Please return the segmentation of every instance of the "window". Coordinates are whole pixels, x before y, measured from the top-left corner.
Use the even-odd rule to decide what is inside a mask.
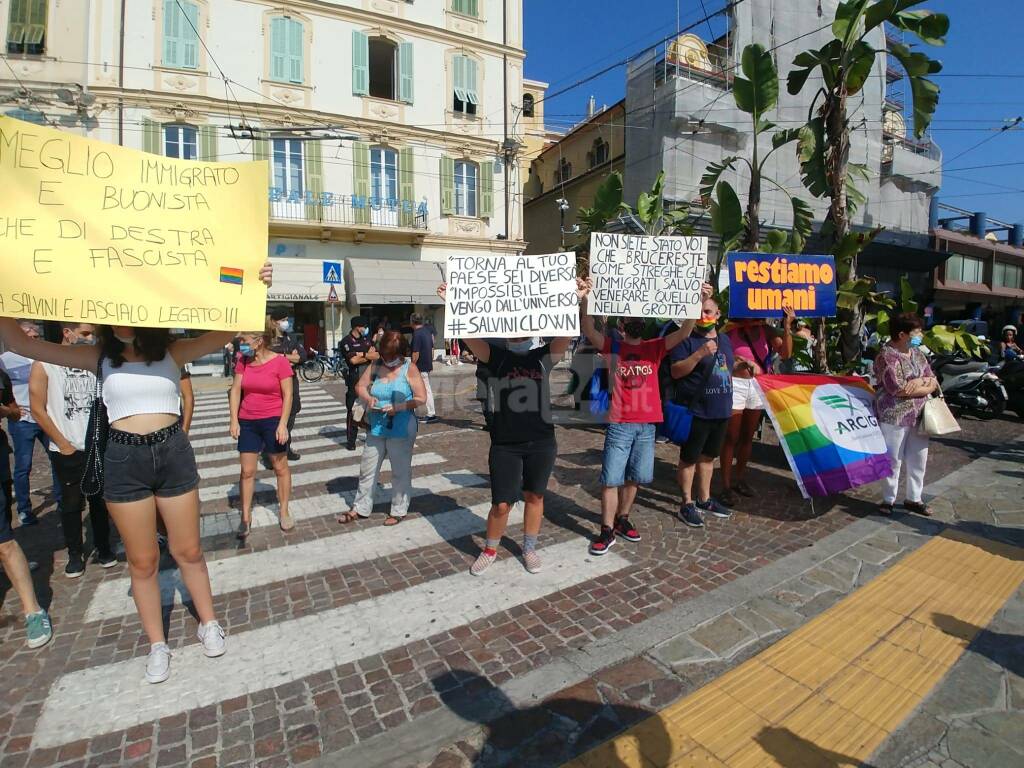
[[[454,95],[453,100],[453,108],[455,112],[467,115],[476,115],[479,102],[478,93],[478,65],[476,60],[462,55],[456,55],[452,57]]]
[[[558,167],[554,173],[554,182],[556,185],[569,180],[572,176],[572,164],[564,158],[562,158]]]
[[[304,83],[304,27],[300,21],[287,17],[273,17],[270,23],[270,79],[279,82],[287,82],[299,84]]]
[[[589,167],[592,169],[608,162],[609,156],[609,145],[599,136],[593,143],[591,152],[588,153]]]
[[[955,254],[946,261],[946,280],[965,283],[982,283],[984,274],[984,263],[983,259]]]
[[[404,102],[413,104],[413,54],[412,43],[407,42],[397,43],[382,37],[371,38],[360,30],[352,30],[352,72],[353,94]]]
[[[167,67],[190,69],[198,69],[198,60],[199,38],[197,32],[199,28],[199,13],[197,4],[186,0],[164,0],[163,9],[163,49],[162,64]]]
[[[301,141],[290,139],[273,139],[272,144],[272,160],[274,179],[274,187],[283,194],[292,197],[300,197],[304,194],[303,145]]]
[[[370,158],[371,172],[371,198],[374,205],[385,205],[390,200],[398,200],[398,156],[396,151],[379,147],[371,148]]]
[[[523,97],[522,108],[524,117],[534,117],[535,101],[533,94],[525,94]]]
[[[42,55],[45,51],[47,19],[47,0],[11,0],[7,38],[7,52],[13,54]]]
[[[478,169],[475,163],[464,161],[455,161],[455,195],[456,215],[473,217],[477,217]]]
[[[164,130],[164,156],[185,160],[197,160],[197,131],[194,127],[183,125],[165,125]]]
[[[477,17],[478,15],[478,0],[452,0],[451,7],[452,11],[466,15]]]
[[[996,261],[994,265],[993,283],[994,287],[1002,287],[1021,290],[1024,285],[1024,268],[1018,265],[1014,265],[1002,262]]]

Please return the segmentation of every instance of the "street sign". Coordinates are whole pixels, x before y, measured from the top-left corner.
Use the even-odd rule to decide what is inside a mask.
[[[339,303],[339,298],[335,286],[331,284],[327,299],[328,303]]]
[[[341,264],[337,262],[324,262],[323,263],[323,283],[335,285],[342,283],[342,273]]]

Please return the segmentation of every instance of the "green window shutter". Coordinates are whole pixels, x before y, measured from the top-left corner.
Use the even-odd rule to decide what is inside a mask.
[[[478,73],[478,65],[475,59],[465,57],[465,84],[466,100],[470,103],[475,105],[479,104],[478,93],[477,89],[478,85],[477,75]]]
[[[199,136],[199,155],[198,159],[203,161],[212,162],[217,160],[217,129],[213,126],[200,126],[198,130]]]
[[[143,151],[159,155],[163,155],[162,127],[159,123],[147,118],[143,118]]]
[[[253,138],[251,150],[254,161],[263,161],[268,163],[268,187],[270,186],[273,172],[270,162],[270,147],[268,139],[257,139]]]
[[[455,215],[455,189],[454,166],[454,159],[443,155],[440,160],[441,202],[441,211],[442,215]]]
[[[181,33],[180,37],[181,43],[181,55],[180,66],[184,68],[197,69],[199,62],[199,15],[198,6],[194,3],[182,3],[185,13],[185,19],[181,19],[179,10],[178,16],[181,27]]]
[[[465,14],[473,16],[478,16],[478,0],[464,0],[463,4],[465,8]]]
[[[478,214],[480,218],[491,218],[494,214],[494,197],[493,192],[494,162],[484,162],[480,164],[479,193],[479,205]]]
[[[273,17],[271,21],[270,32],[271,36],[270,47],[271,58],[270,65],[270,79],[281,82],[286,81],[288,44],[287,33],[288,20],[283,17]]]
[[[7,38],[8,43],[19,45],[23,43],[26,31],[28,0],[11,0]]]
[[[369,83],[369,50],[368,46],[369,40],[368,36],[359,30],[352,30],[352,86],[354,95],[367,95]]]
[[[414,167],[414,156],[412,147],[401,149],[399,156],[399,189],[401,225],[407,227],[413,226],[415,210]]]
[[[175,0],[165,0],[163,7],[163,65],[169,67],[181,67],[182,40],[180,31],[182,20]]]
[[[361,199],[362,207],[353,206],[356,224],[368,224],[370,220],[368,202],[370,195],[370,145],[362,142],[356,142],[352,144],[353,150],[353,196]]]
[[[467,0],[452,0],[452,10],[459,13],[466,13]]]
[[[321,196],[324,190],[323,177],[322,148],[318,140],[303,142],[305,176],[307,196],[306,208],[307,220],[314,221],[321,221]]]
[[[300,21],[288,20],[288,53],[287,57],[288,73],[288,80],[293,83],[304,83],[304,53],[303,49],[304,37],[304,28]]]
[[[37,45],[43,42],[45,36],[47,16],[47,0],[28,0],[28,9],[29,15],[25,33],[25,44]]]
[[[399,45],[398,53],[399,73],[399,100],[409,104],[413,104],[414,82],[413,53],[413,47],[411,42],[404,42]]]
[[[468,60],[460,54],[452,57],[453,79],[453,83],[455,95],[461,102],[466,102],[466,64]]]

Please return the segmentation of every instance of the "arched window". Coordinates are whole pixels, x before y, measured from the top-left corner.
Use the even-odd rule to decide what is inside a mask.
[[[592,169],[608,162],[609,156],[609,145],[604,141],[602,137],[598,137],[593,143],[591,151],[588,155],[590,168]]]
[[[564,158],[562,158],[559,165],[554,174],[555,185],[569,180],[572,176],[572,164]]]
[[[524,117],[534,117],[535,101],[533,94],[528,93],[523,95],[522,108]]]

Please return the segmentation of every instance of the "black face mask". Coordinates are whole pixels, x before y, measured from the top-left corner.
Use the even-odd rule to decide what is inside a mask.
[[[640,338],[643,333],[645,325],[643,321],[630,321],[624,325],[624,330],[627,335],[634,338]]]

